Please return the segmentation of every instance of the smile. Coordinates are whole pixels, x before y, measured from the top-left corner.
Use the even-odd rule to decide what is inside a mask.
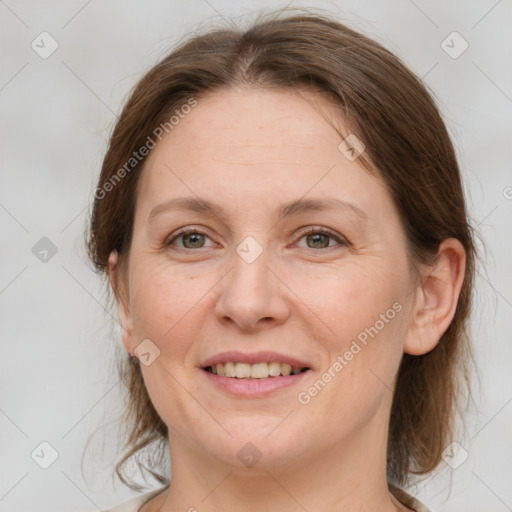
[[[268,363],[264,362],[254,364],[250,364],[241,362],[228,362],[224,363],[218,363],[215,365],[206,367],[205,370],[213,374],[230,378],[247,379],[263,379],[271,377],[275,377],[295,375],[308,370],[310,368],[304,367],[304,368],[293,366],[287,363],[272,362]]]

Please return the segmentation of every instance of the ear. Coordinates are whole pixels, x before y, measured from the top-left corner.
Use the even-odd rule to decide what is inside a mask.
[[[427,353],[436,347],[441,337],[448,328],[455,314],[457,304],[465,273],[466,257],[464,248],[459,240],[452,238],[443,240],[439,248],[437,261],[432,267],[428,267],[421,283],[415,291],[415,297],[411,321],[404,345],[404,352],[413,355],[421,355]]]
[[[118,308],[119,317],[121,324],[121,332],[122,342],[129,354],[133,354],[135,348],[134,337],[134,329],[132,316],[127,301],[128,300],[123,292],[119,277],[118,256],[117,251],[112,251],[109,256],[108,264],[109,268],[109,275],[110,283],[115,295]]]

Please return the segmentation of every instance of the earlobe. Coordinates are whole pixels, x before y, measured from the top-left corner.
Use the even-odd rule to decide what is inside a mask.
[[[404,352],[413,355],[421,355],[429,352],[435,348],[441,337],[448,328],[454,317],[465,274],[465,251],[459,240],[452,238],[444,240],[440,245],[438,252],[438,258],[435,264],[429,268],[417,290],[415,300],[410,327],[404,345]]]
[[[110,253],[108,260],[108,270],[111,287],[115,295],[117,296],[117,268],[118,254],[115,250]]]
[[[117,302],[121,333],[122,342],[129,354],[133,354],[134,349],[132,340],[134,331],[131,313],[120,287],[121,284],[119,279],[118,256],[117,251],[112,251],[109,256],[108,262],[109,274],[109,280]]]

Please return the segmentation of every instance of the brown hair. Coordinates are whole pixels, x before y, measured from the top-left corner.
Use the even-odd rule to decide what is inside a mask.
[[[328,17],[308,12],[295,15],[274,13],[260,19],[247,30],[220,28],[189,38],[151,69],[135,86],[114,128],[102,168],[95,197],[87,238],[89,256],[98,271],[108,276],[108,255],[115,250],[119,253],[120,290],[113,290],[117,299],[123,296],[123,282],[127,287],[125,269],[131,241],[138,179],[144,166],[143,158],[110,187],[106,186],[139,148],[145,145],[156,127],[168,122],[170,115],[193,98],[200,101],[201,96],[222,88],[243,87],[262,87],[293,90],[312,89],[326,95],[339,108],[345,127],[363,141],[366,151],[359,157],[362,164],[385,182],[399,211],[407,237],[412,264],[433,262],[442,239],[453,237],[461,242],[466,252],[466,273],[454,318],[435,349],[421,356],[403,355],[397,378],[390,419],[387,455],[389,482],[406,485],[411,474],[427,474],[439,464],[443,450],[452,439],[459,396],[469,388],[469,365],[472,353],[466,328],[470,310],[475,254],[472,232],[468,222],[459,168],[452,142],[432,96],[420,79],[394,55],[377,42]],[[125,359],[120,363],[121,377],[128,390],[128,403],[124,417],[129,430],[124,454],[114,469],[122,481],[134,489],[139,487],[125,479],[124,468],[128,460],[153,442],[160,444],[160,455],[150,459],[146,468],[162,482],[169,481],[157,471],[167,439],[168,429],[153,407],[145,387],[139,366],[129,364]]]

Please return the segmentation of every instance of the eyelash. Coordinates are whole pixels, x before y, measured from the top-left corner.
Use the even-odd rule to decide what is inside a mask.
[[[337,234],[337,233],[326,228],[312,227],[306,231],[301,233],[298,240],[299,241],[305,237],[312,234],[323,234],[335,240],[341,246],[345,247],[349,245],[349,243],[347,239]],[[210,238],[207,234],[197,229],[189,228],[184,228],[174,233],[169,240],[163,243],[164,247],[172,246],[174,241],[183,236],[189,234],[196,234],[203,235],[208,238]],[[336,246],[327,246],[327,247],[318,249],[308,248],[304,248],[308,251],[316,253],[323,250],[324,251],[336,248]],[[189,251],[197,250],[183,247],[178,247],[177,250]],[[201,247],[197,249],[203,249],[206,247]]]

